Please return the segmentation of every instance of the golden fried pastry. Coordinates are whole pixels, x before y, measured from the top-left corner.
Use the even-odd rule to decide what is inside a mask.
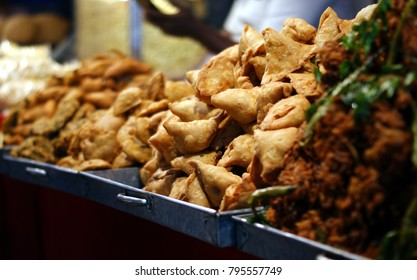
[[[33,123],[31,132],[36,135],[47,135],[55,132],[62,128],[76,112],[80,106],[80,102],[76,99],[67,99],[63,98],[59,104],[54,115],[51,119],[44,117],[37,120]]]
[[[82,77],[102,77],[109,67],[113,64],[115,60],[112,58],[108,56],[95,56],[94,58],[88,59],[82,61],[80,69],[77,70],[78,74]]]
[[[71,88],[67,86],[58,85],[56,86],[51,86],[44,89],[28,96],[26,100],[28,102],[28,106],[34,106],[37,104],[43,103],[49,100],[54,100],[57,102],[64,96],[66,95]]]
[[[87,93],[90,92],[95,92],[103,90],[106,88],[106,82],[103,78],[99,77],[86,77],[81,80],[80,87],[83,91]]]
[[[197,153],[209,147],[212,139],[213,139],[217,131],[218,126],[224,114],[220,113],[220,114],[207,120],[198,120],[187,122],[183,122],[176,116],[171,117],[164,122],[163,125],[166,130],[173,138],[176,146],[179,151],[184,154]]]
[[[314,39],[316,35],[316,28],[303,19],[299,18],[287,18],[284,22],[283,26],[281,30],[282,34],[290,38],[295,41],[302,43],[308,44],[312,44]]]
[[[253,68],[254,73],[259,81],[261,81],[266,69],[267,61],[266,56],[256,56],[249,59],[248,64],[249,65]]]
[[[342,35],[343,34],[340,29],[339,26],[342,21],[337,15],[335,11],[330,7],[328,7],[321,15],[319,24],[316,37],[315,38],[314,43],[319,46],[323,44],[323,43],[327,41],[336,39]]]
[[[43,117],[51,118],[54,114],[56,110],[57,105],[55,100],[51,99],[50,99],[45,102],[34,107],[26,109],[27,110],[22,111],[21,115],[20,117],[24,124],[25,123],[34,122],[35,120],[40,118]]]
[[[192,161],[200,161],[204,163],[212,165],[216,165],[219,157],[219,152],[211,151],[207,151],[197,154],[193,154],[181,156],[174,159],[170,162],[171,166],[176,169],[180,170],[189,175],[193,173],[196,169],[189,163]]]
[[[117,140],[119,143],[123,152],[129,157],[140,163],[144,163],[151,158],[151,149],[147,143],[141,142],[137,136],[138,129],[136,119],[134,116],[130,116],[123,126],[118,130],[117,135]]]
[[[242,65],[246,64],[251,57],[254,57],[265,53],[265,49],[263,36],[249,25],[247,23],[243,29],[240,41],[238,46],[240,62]]]
[[[198,73],[198,76],[196,84],[197,95],[205,101],[209,102],[210,97],[223,91],[227,89],[235,87],[236,81],[235,83],[234,67],[238,59],[238,44],[225,50],[213,58],[205,65],[202,68]]]
[[[225,149],[233,140],[234,139],[240,135],[245,133],[244,129],[243,129],[241,124],[238,123],[229,116],[227,114],[226,116],[220,123],[218,127],[217,132],[214,138],[210,144],[210,146],[212,149],[217,151]]]
[[[184,122],[204,119],[208,119],[218,114],[220,110],[200,100],[194,96],[187,98],[180,101],[174,102],[169,104],[169,108],[173,114],[177,116]]]
[[[151,177],[147,184],[143,189],[143,190],[167,196],[171,193],[172,188],[175,181],[182,174],[176,170],[171,169],[167,170],[163,170],[159,169],[155,172],[154,171],[152,178]]]
[[[169,102],[167,99],[163,99],[158,101],[146,100],[142,100],[142,101],[135,109],[133,115],[137,116],[135,117],[151,116],[160,112],[168,109]]]
[[[262,33],[264,37],[265,43],[267,64],[265,69],[265,73],[262,79],[261,83],[264,84],[275,81],[280,81],[288,74],[302,67],[303,64],[310,59],[313,54],[313,45],[309,45],[298,42],[270,28],[266,28]]]
[[[177,178],[176,178],[172,185],[172,187],[169,197],[184,201],[187,201],[187,196],[186,192],[187,186],[187,177],[179,177]]]
[[[115,169],[124,168],[132,166],[135,164],[135,160],[129,157],[126,153],[122,151],[115,158],[112,163],[112,167],[110,168]]]
[[[318,98],[322,95],[322,91],[317,87],[317,83],[314,76],[313,72],[307,73],[309,72],[304,72],[306,73],[292,73],[288,74],[288,77],[292,86],[299,95],[302,95],[310,99],[314,100]]]
[[[70,168],[75,168],[75,167],[80,165],[83,161],[83,159],[79,158],[75,158],[71,156],[67,156],[60,159],[56,162],[56,165],[63,167]]]
[[[255,151],[254,146],[254,139],[253,135],[248,134],[244,134],[235,138],[229,145],[217,165],[222,167],[226,167],[239,166],[245,168],[247,168],[252,160]]]
[[[171,102],[179,101],[180,100],[186,97],[190,96],[194,96],[195,92],[195,90],[191,85],[191,84],[187,82],[182,80],[176,81],[167,80],[166,82],[165,80],[165,95],[167,99]]]
[[[266,115],[271,106],[283,98],[290,96],[293,90],[293,89],[290,83],[278,82],[272,82],[257,88],[257,113],[258,111],[257,118],[257,122],[258,124],[262,122]]]
[[[207,195],[210,202],[211,207],[216,209],[219,207],[225,193],[226,189],[230,186],[234,184],[240,183],[242,179],[238,176],[227,170],[226,168],[212,165],[197,161],[191,161],[190,163],[196,170],[196,174],[203,187],[204,191]]]
[[[305,120],[306,111],[310,107],[310,103],[304,96],[300,95],[295,95],[280,100],[271,107],[268,112],[261,124],[259,125],[260,129],[265,130],[277,130],[282,128],[293,127],[299,127]]]
[[[190,83],[193,88],[195,88],[196,84],[198,80],[199,72],[202,70],[198,69],[195,69],[197,70],[191,70],[186,72],[185,76],[186,80]]]
[[[257,116],[256,91],[252,89],[247,90],[243,89],[239,89],[228,89],[211,97],[211,102],[214,106],[225,110],[233,119],[239,123],[243,124],[247,124],[252,122],[256,120]]]
[[[173,198],[188,202],[193,204],[198,205],[205,207],[210,207],[210,204],[206,195],[203,190],[201,185],[195,174],[191,174],[188,178],[182,177],[179,178],[174,182],[173,187],[169,196]]]
[[[95,105],[97,107],[102,109],[106,109],[111,107],[115,101],[118,95],[117,92],[114,91],[110,89],[106,89],[106,90],[95,92],[89,92],[83,95],[82,98],[83,102],[88,102]]]
[[[151,159],[146,162],[139,171],[139,175],[142,182],[146,185],[152,177],[155,172],[160,168],[164,168],[165,170],[165,167],[163,163],[163,158],[162,154],[157,151],[152,145],[151,147],[152,155]]]
[[[255,156],[259,160],[261,171],[260,169],[258,175],[262,178],[264,182],[268,182],[272,181],[276,179],[276,174],[281,166],[285,154],[292,146],[297,139],[298,133],[298,128],[292,127],[277,130],[265,131],[259,130],[255,130],[254,138],[255,140]]]
[[[124,57],[126,58],[119,59],[113,63],[105,70],[104,75],[105,78],[117,78],[124,75],[143,74],[150,73],[152,69],[151,68],[150,66],[144,63],[129,57]]]
[[[251,180],[249,172],[242,175],[242,180],[240,183],[234,184],[230,186],[226,189],[225,194],[220,204],[219,211],[225,211],[238,209],[245,208],[249,207],[248,201],[252,193],[257,189],[255,185]]]
[[[177,157],[181,154],[176,145],[174,139],[174,137],[169,134],[163,125],[165,121],[165,119],[158,128],[155,134],[154,134],[149,138],[149,142],[158,152],[162,154],[165,161],[169,163],[172,160]],[[169,114],[169,115],[166,116],[166,120],[173,116]]]
[[[142,102],[142,98],[140,97],[144,94],[142,92],[143,90],[137,87],[132,87],[124,89],[120,92],[119,93],[113,105],[113,113],[117,116],[122,114],[126,112],[136,106]]]
[[[152,75],[147,84],[147,86],[145,90],[145,97],[143,98],[155,101],[166,99],[165,92],[165,78],[162,72],[159,71]]]
[[[81,163],[80,165],[76,166],[75,165],[75,170],[79,171],[98,170],[105,169],[109,169],[111,168],[111,164],[108,162],[102,159],[89,159],[91,160],[86,160]]]
[[[95,129],[91,129],[89,132],[88,137],[84,138],[80,143],[81,150],[86,160],[95,159],[101,159],[109,163],[113,162],[114,158],[120,153],[120,147],[116,137],[117,136],[115,131],[106,131]]]
[[[56,163],[56,158],[54,154],[54,149],[52,144],[47,137],[40,136],[32,136],[34,137],[25,138],[23,142],[18,146],[11,148],[10,154],[15,157],[22,157],[31,159],[42,162],[52,163]]]
[[[124,117],[120,116],[115,116],[112,108],[109,109],[99,114],[93,116],[97,118],[96,120],[92,119],[93,123],[94,123],[94,127],[96,130],[109,131],[113,131],[117,132],[120,128],[125,122],[126,120]]]

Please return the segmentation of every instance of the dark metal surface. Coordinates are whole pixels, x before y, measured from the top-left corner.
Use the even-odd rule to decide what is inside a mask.
[[[22,181],[36,185],[44,186],[67,193],[78,196],[81,196],[83,192],[83,184],[79,175],[78,177],[78,172],[74,170],[32,160],[23,158],[18,158],[10,156],[7,152],[4,152],[0,161],[4,166],[2,172],[8,176]]]
[[[311,240],[264,225],[256,223],[255,224],[248,222],[248,215],[233,216],[233,218],[237,224],[236,227],[236,246],[239,250],[256,256],[265,259],[299,260],[330,259],[336,260],[359,259],[364,259],[363,257],[316,242]]]
[[[229,247],[235,245],[235,224],[232,219],[233,215],[248,213],[250,209],[232,211],[220,212],[207,208],[174,199],[142,190],[139,177],[138,168],[128,168],[124,169],[81,172],[81,175],[90,179],[87,185],[89,190],[85,197],[105,204],[109,206],[167,227],[211,244],[218,247]],[[102,190],[106,190],[104,194]]]

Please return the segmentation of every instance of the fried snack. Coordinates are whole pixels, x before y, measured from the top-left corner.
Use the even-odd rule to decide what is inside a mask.
[[[167,99],[163,99],[158,101],[146,100],[142,100],[142,101],[135,109],[133,113],[136,117],[151,116],[160,112],[168,109],[168,106],[169,102]]]
[[[191,174],[188,178],[182,177],[178,178],[174,183],[171,192],[169,196],[187,202],[205,207],[210,207],[209,201],[198,179],[195,174]]]
[[[260,80],[266,67],[265,52],[264,39],[262,35],[256,31],[249,25],[245,25],[242,34],[239,44],[239,60],[240,67],[238,71],[237,75],[242,76],[247,76],[249,79],[252,75],[253,69],[258,79]]]
[[[338,17],[336,13],[332,8],[328,7],[323,13],[320,18],[319,26],[318,27],[317,34],[314,41],[316,45],[321,46],[324,42],[336,39],[344,34],[342,28],[340,28],[343,21]],[[345,30],[351,30],[351,24],[349,23],[347,27],[343,28]]]
[[[313,101],[319,98],[323,93],[323,91],[319,88],[313,73],[311,72],[307,72],[305,73],[292,73],[288,74],[288,77],[292,86],[297,93],[306,97],[310,100]]]
[[[204,119],[208,119],[218,114],[221,110],[210,105],[200,100],[194,96],[191,97],[175,102],[169,104],[169,108],[172,113],[177,116],[181,119],[181,121],[185,122]]]
[[[223,51],[215,57],[213,58],[205,65],[202,68],[198,73],[196,85],[197,95],[204,101],[208,101],[209,104],[210,97],[223,91],[227,89],[235,87],[236,81],[235,83],[234,66],[238,59],[238,44]]]
[[[196,174],[203,187],[204,191],[207,195],[210,202],[211,207],[217,208],[219,207],[224,195],[227,188],[233,184],[240,183],[242,179],[237,175],[234,174],[223,167],[206,164],[202,162],[198,161],[191,161],[190,163],[196,170]]]
[[[114,116],[112,110],[106,110],[101,116],[97,117],[97,120],[91,120],[83,125],[80,129],[76,140],[79,144],[80,151],[86,160],[95,159],[102,159],[110,163],[111,163],[120,152],[121,148],[119,143],[117,140],[117,132],[125,122],[125,118]]]
[[[172,185],[172,188],[170,192],[169,197],[184,201],[187,201],[187,177],[179,177],[177,178],[176,178]]]
[[[226,116],[220,123],[217,130],[216,134],[214,138],[211,142],[209,147],[216,151],[223,151],[233,140],[234,139],[240,135],[245,133],[245,132],[241,125],[235,121],[229,116]]]
[[[222,167],[226,167],[238,166],[242,167],[246,169],[249,165],[254,155],[255,151],[254,145],[255,145],[254,139],[253,135],[248,134],[244,134],[235,138],[229,145],[222,157],[219,161],[217,165]]]
[[[11,155],[15,157],[23,157],[32,159],[38,161],[50,163],[55,163],[56,159],[54,155],[54,149],[52,143],[46,138],[42,136],[35,136],[24,139],[21,145],[13,147],[10,152]]]
[[[299,127],[305,120],[306,111],[310,107],[310,103],[304,96],[300,95],[294,95],[281,100],[274,104],[269,110],[267,114],[262,122],[258,127],[262,130],[278,130],[283,128],[294,127]]]
[[[119,153],[113,161],[112,164],[111,168],[114,169],[124,168],[133,166],[136,164],[135,160],[129,157],[126,153],[122,151],[122,152]]]
[[[165,121],[169,119],[173,115],[168,114],[159,126],[155,134],[152,135],[149,139],[149,143],[161,154],[165,161],[169,163],[172,160],[177,157],[181,154],[174,141],[174,137],[169,134],[163,125]]]
[[[118,95],[117,92],[114,91],[110,89],[107,89],[102,91],[96,92],[91,92],[87,93],[82,96],[82,100],[89,103],[94,104],[97,108],[106,109],[111,107],[115,101]]]
[[[290,96],[293,91],[293,87],[289,83],[279,82],[272,82],[257,88],[256,102],[257,106],[257,123],[259,124],[262,122],[271,106],[283,98]]]
[[[71,156],[67,156],[59,159],[56,163],[57,166],[59,166],[73,169],[76,167],[81,165],[84,160],[81,158],[75,158]]]
[[[56,111],[52,119],[47,118],[45,117],[38,119],[33,123],[31,132],[36,135],[48,135],[56,132],[64,126],[76,112],[80,106],[80,102],[76,98],[72,99],[62,99],[58,106]]]
[[[277,81],[281,81],[285,76],[301,68],[313,55],[314,46],[297,42],[286,36],[270,28],[266,28],[262,33],[264,37],[265,43],[267,64],[265,69],[265,73],[262,79],[261,84]]]
[[[281,30],[282,34],[290,38],[295,41],[306,44],[313,44],[314,39],[316,35],[316,28],[304,20],[299,18],[289,18],[284,21],[284,22],[283,26]]]
[[[142,101],[141,97],[143,96],[143,91],[139,88],[135,87],[131,87],[123,90],[119,93],[113,105],[113,112],[116,116],[121,115],[136,106],[140,104]]]
[[[194,96],[196,92],[194,88],[190,85],[192,84],[182,80],[178,81],[165,80],[165,95],[167,99],[171,102],[172,102],[178,101],[186,97],[190,96]]]
[[[197,154],[193,154],[181,156],[174,159],[170,162],[171,166],[176,169],[180,170],[189,175],[190,175],[195,172],[194,166],[189,162],[193,161],[197,161],[202,162],[206,164],[215,165],[217,164],[219,157],[219,152],[213,151],[207,151]]]
[[[235,184],[233,184],[227,188],[224,195],[219,208],[219,211],[225,211],[239,209],[244,208],[248,208],[249,206],[248,202],[249,198],[253,192],[257,189],[255,185],[252,181],[249,173],[244,173],[242,176],[242,182]]]
[[[149,80],[146,87],[145,96],[144,98],[150,100],[157,101],[161,100],[166,99],[165,92],[165,78],[162,72],[159,71],[154,74],[153,75]]]
[[[171,169],[167,170],[163,170],[159,169],[155,172],[154,172],[152,177],[147,184],[143,189],[143,190],[167,196],[171,193],[172,188],[175,181],[179,176],[180,175],[179,171]]]
[[[164,160],[162,154],[157,151],[152,145],[151,147],[152,155],[150,159],[140,168],[139,173],[140,178],[144,185],[146,186],[152,177],[155,172],[159,169],[168,169],[167,165],[169,164],[165,163],[164,165]]]
[[[214,137],[217,131],[218,126],[223,116],[222,111],[219,114],[207,120],[198,120],[187,122],[182,122],[177,116],[173,116],[165,121],[163,125],[169,135],[173,137],[175,144],[177,148],[182,154],[197,153],[202,151],[210,146],[211,141]]]
[[[80,165],[76,166],[75,165],[75,170],[79,171],[96,170],[105,169],[109,169],[111,168],[111,164],[108,162],[104,160],[100,159],[91,159],[89,160],[83,161]]]
[[[256,91],[251,89],[247,90],[243,89],[228,89],[211,97],[211,102],[214,106],[225,110],[233,119],[239,123],[243,124],[247,124],[252,122],[256,120],[257,116]]]
[[[292,127],[276,130],[264,131],[260,130],[256,130],[254,135],[255,145],[255,157],[259,160],[260,170],[251,170],[254,172],[256,171],[260,177],[265,182],[270,183],[274,181],[282,164],[282,162],[286,153],[298,139],[298,128]],[[271,141],[272,138],[275,141]]]
[[[142,74],[146,74],[151,72],[152,70],[150,66],[146,64],[129,57],[126,57],[119,60],[112,64],[107,68],[103,74],[104,78],[117,78],[125,75]]]
[[[41,117],[46,116],[47,118],[51,118],[54,114],[56,110],[57,105],[55,100],[51,99],[49,99],[43,103],[26,110],[21,113],[21,119],[24,123],[28,123],[32,122]]]
[[[38,104],[43,103],[50,100],[54,100],[57,102],[68,93],[68,92],[71,88],[67,86],[63,85],[58,85],[54,86],[51,86],[44,89],[33,94],[31,94],[26,98],[27,106],[32,107],[30,106],[35,106]]]
[[[117,140],[119,143],[123,152],[129,157],[133,159],[139,163],[144,163],[151,158],[151,150],[148,144],[141,142],[137,136],[138,131],[137,120],[136,116],[130,116],[123,126],[118,130],[117,135]]]

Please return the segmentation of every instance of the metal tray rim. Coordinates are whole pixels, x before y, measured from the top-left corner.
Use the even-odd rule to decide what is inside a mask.
[[[248,220],[249,215],[241,215],[232,216],[233,220],[239,223],[242,223],[248,226],[251,226],[260,230],[263,231],[281,236],[290,239],[294,240],[303,244],[309,245],[324,251],[339,255],[348,258],[346,259],[363,260],[368,260],[365,257],[340,249],[303,237],[297,235],[292,233],[287,232],[274,228],[270,226],[258,223],[250,223]]]

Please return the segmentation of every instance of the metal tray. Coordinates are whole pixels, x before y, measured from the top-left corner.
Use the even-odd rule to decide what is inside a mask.
[[[139,178],[139,168],[129,168],[127,169],[81,172],[82,175],[89,178],[90,191],[85,197],[95,200],[99,199],[107,205],[120,210],[167,227],[211,244],[218,247],[230,247],[235,245],[236,238],[235,223],[232,218],[235,215],[250,213],[250,209],[220,212],[215,210],[174,199],[142,190]],[[104,189],[113,189],[112,194],[106,191],[107,198],[103,193],[97,194]]]
[[[1,171],[8,176],[31,184],[44,186],[78,196],[81,196],[84,191],[83,188],[83,184],[80,180],[80,176],[78,176],[78,172],[72,169],[60,167],[55,165],[24,158],[17,158],[9,155],[9,150],[2,150],[0,161]]]
[[[23,158],[11,157],[8,152],[4,151],[0,159],[0,163],[5,174],[13,178],[33,184],[43,186],[91,200],[164,226],[221,248],[234,246],[236,242],[236,236],[235,223],[231,216],[250,213],[250,209],[220,212],[215,210],[174,199],[142,190],[139,177],[139,168],[135,167],[111,170],[103,170],[80,172],[50,164]]]
[[[344,260],[352,260],[365,259],[364,257],[354,254],[314,241],[261,224],[257,223],[252,223],[247,220],[252,215],[237,215],[232,217],[236,224],[236,246],[238,250],[254,255],[263,259],[299,260],[314,260],[321,259]]]

